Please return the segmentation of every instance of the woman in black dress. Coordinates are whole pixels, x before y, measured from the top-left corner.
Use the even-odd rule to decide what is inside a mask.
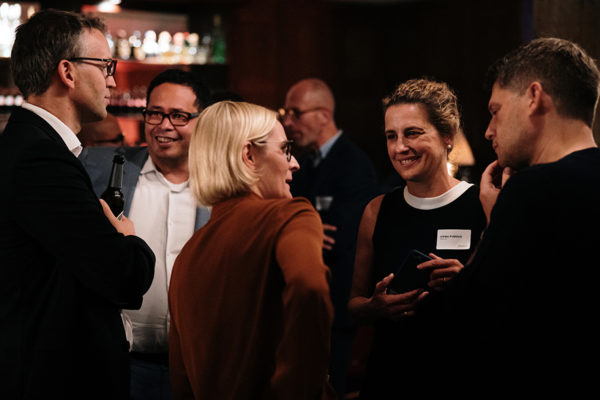
[[[445,83],[422,79],[416,79],[400,84],[392,95],[383,100],[385,115],[385,131],[388,154],[396,171],[406,181],[406,185],[372,200],[365,209],[359,230],[352,291],[349,309],[356,322],[374,325],[374,336],[360,398],[396,398],[421,380],[414,377],[426,376],[427,372],[418,370],[427,363],[424,359],[431,346],[428,342],[430,335],[444,335],[444,332],[424,332],[423,324],[414,322],[415,305],[431,290],[442,290],[463,267],[476,246],[486,222],[485,216],[479,200],[479,191],[477,186],[458,180],[449,174],[447,164],[455,136],[461,128],[456,96]],[[409,281],[398,276],[398,268],[414,249],[432,258],[419,266],[425,277],[424,283]],[[397,294],[401,286],[408,290]]]

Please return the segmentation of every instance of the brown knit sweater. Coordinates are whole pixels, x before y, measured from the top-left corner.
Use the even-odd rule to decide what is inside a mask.
[[[169,292],[169,303],[171,315],[169,355],[171,380],[176,397],[182,399],[313,399],[333,397],[326,380],[329,355],[329,338],[333,315],[328,282],[330,272],[322,260],[322,226],[318,215],[306,199],[263,199],[251,194],[221,202],[213,207],[211,218],[186,244],[174,264]]]

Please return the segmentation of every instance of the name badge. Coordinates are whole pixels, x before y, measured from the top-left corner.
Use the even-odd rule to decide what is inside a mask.
[[[436,250],[466,250],[470,248],[471,236],[471,230],[457,229],[441,229],[437,231],[437,237]]]

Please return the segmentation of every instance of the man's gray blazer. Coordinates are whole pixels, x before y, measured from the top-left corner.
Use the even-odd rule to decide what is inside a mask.
[[[125,159],[122,191],[125,199],[124,212],[124,216],[129,216],[132,201],[136,185],[140,176],[140,172],[149,155],[146,147],[85,147],[79,158],[87,171],[92,182],[95,193],[100,196],[106,188],[108,184],[112,167],[113,157],[117,151],[123,152]],[[197,230],[205,224],[210,218],[210,210],[205,207],[197,207],[195,225],[195,230]]]

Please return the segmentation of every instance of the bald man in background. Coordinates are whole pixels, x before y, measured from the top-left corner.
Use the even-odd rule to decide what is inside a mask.
[[[299,158],[300,169],[294,173],[291,188],[292,195],[307,197],[320,213],[324,224],[325,234],[323,255],[325,262],[332,271],[331,285],[331,296],[335,312],[331,345],[330,383],[342,398],[345,393],[345,387],[354,333],[354,329],[347,312],[347,307],[352,279],[357,230],[365,204],[378,193],[376,175],[372,162],[365,152],[348,139],[347,135],[338,128],[334,119],[335,101],[332,91],[326,83],[319,79],[309,78],[297,82],[288,90],[285,101],[285,108],[280,109],[279,113],[288,138],[294,141],[294,147],[302,154]]]

